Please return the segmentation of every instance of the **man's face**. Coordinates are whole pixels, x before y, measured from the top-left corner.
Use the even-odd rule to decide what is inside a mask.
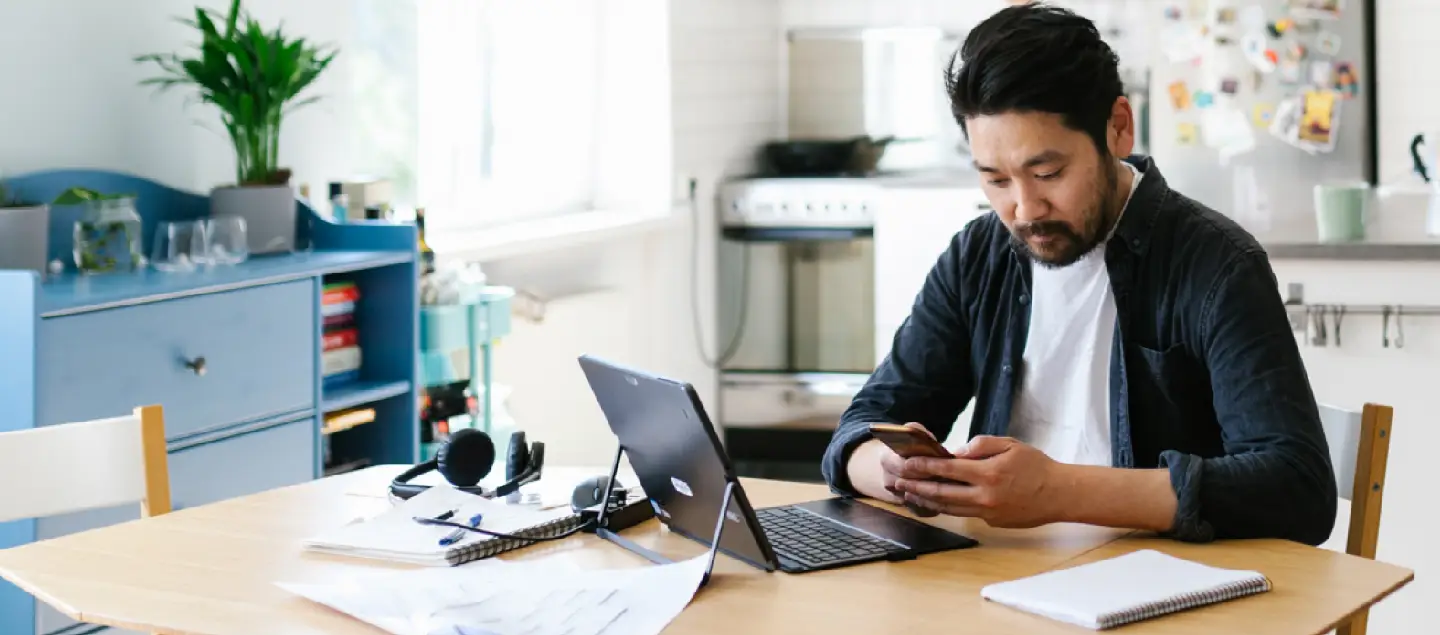
[[[981,174],[982,186],[996,213],[1011,232],[1013,241],[1039,263],[1054,267],[1070,265],[1099,244],[1119,213],[1118,168],[1113,156],[1101,156],[1088,134],[1064,126],[1060,115],[1044,113],[1009,113],[970,117],[966,124],[974,161]]]

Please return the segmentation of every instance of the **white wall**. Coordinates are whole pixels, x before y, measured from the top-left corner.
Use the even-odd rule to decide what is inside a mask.
[[[4,97],[0,102],[0,172],[11,174],[60,167],[84,167],[127,171],[174,186],[202,192],[234,180],[234,156],[214,108],[201,104],[185,105],[185,93],[158,94],[137,82],[156,74],[152,67],[131,61],[140,54],[181,52],[197,38],[173,17],[192,16],[196,4],[226,10],[224,0],[146,0],[142,3],[107,0],[49,0],[0,2],[0,64]],[[281,163],[294,169],[294,183],[311,182],[318,189],[324,181],[364,168],[355,159],[365,151],[350,130],[358,112],[349,93],[359,55],[343,53],[310,89],[323,100],[288,117],[281,138]],[[266,25],[283,18],[289,31],[349,49],[354,41],[355,24],[351,2],[344,0],[312,0],[300,3],[277,0],[251,0],[245,4]]]

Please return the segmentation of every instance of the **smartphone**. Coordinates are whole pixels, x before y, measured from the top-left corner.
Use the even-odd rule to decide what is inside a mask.
[[[924,431],[900,425],[875,423],[869,426],[869,430],[874,437],[882,441],[898,455],[904,458],[921,456],[943,458],[952,458],[953,454]]]

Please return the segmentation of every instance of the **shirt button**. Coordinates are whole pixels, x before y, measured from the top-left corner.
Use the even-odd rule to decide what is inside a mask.
[[[1018,298],[1019,304],[1023,305],[1027,304],[1028,300],[1028,296],[1025,294],[1020,294]]]
[[[1010,373],[1012,369],[1011,365],[1007,364],[1006,364],[1002,366],[1002,373],[1006,374]]]
[[[1140,239],[1136,238],[1137,239],[1132,239],[1131,243],[1134,247],[1138,248],[1140,245]]]

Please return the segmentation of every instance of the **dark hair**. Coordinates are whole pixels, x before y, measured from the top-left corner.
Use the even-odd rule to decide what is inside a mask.
[[[1124,93],[1118,70],[1118,57],[1104,41],[1093,23],[1069,10],[1037,3],[1007,7],[988,18],[971,30],[944,78],[954,117],[964,131],[966,117],[1011,112],[1041,112],[1061,115],[1066,126],[1090,135],[1102,156],[1108,153],[1106,128],[1115,100]]]

